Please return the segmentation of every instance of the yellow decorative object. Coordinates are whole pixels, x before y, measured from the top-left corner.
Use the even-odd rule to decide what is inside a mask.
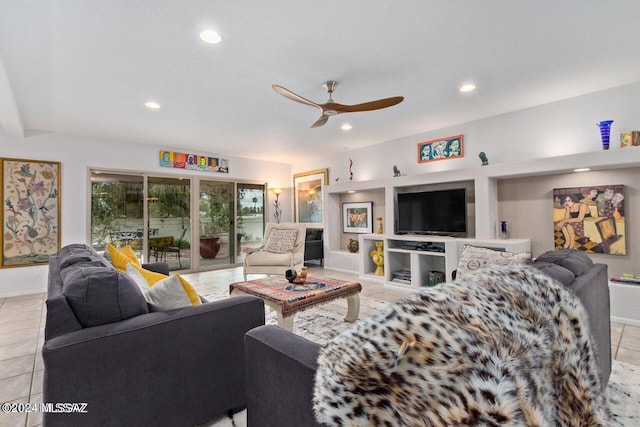
[[[371,256],[373,261],[377,267],[374,274],[378,276],[384,276],[384,254],[382,249],[383,243],[382,241],[378,242],[375,242],[376,248],[370,252],[370,256]]]

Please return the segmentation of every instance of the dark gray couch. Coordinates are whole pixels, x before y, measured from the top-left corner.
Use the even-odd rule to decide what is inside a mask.
[[[50,259],[45,337],[43,349],[44,369],[43,398],[45,402],[87,402],[85,414],[44,413],[45,426],[124,426],[146,426],[157,425],[190,426],[207,421],[230,410],[244,408],[246,403],[243,379],[245,375],[243,337],[247,331],[264,323],[264,306],[262,300],[252,297],[236,297],[191,307],[161,312],[150,312],[139,288],[126,274],[115,271],[108,261],[88,246],[78,244],[66,246]]]
[[[318,344],[274,326],[260,326],[248,332],[245,338],[247,375],[247,406],[248,426],[273,427],[287,425],[294,425],[298,427],[319,426],[313,415],[311,399],[313,391],[313,381],[317,365],[317,359],[320,349]],[[603,264],[593,264],[590,258],[583,253],[571,250],[549,251],[539,257],[533,265],[571,289],[581,300],[587,311],[603,388],[606,387],[611,370],[609,291],[608,286],[607,266]]]

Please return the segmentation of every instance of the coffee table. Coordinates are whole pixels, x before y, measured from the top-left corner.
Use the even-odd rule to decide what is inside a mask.
[[[304,284],[289,283],[283,276],[271,276],[249,281],[230,284],[230,295],[253,295],[263,300],[265,304],[277,313],[278,326],[289,331],[293,331],[293,320],[295,313],[313,306],[340,298],[347,298],[347,313],[344,320],[348,322],[353,322],[358,319],[360,305],[359,294],[362,288],[360,283],[350,282],[329,278],[308,276]]]

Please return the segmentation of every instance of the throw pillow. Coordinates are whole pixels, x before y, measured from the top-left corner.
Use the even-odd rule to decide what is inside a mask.
[[[127,245],[123,248],[122,248],[120,252],[124,255],[128,257],[134,265],[141,266],[141,264],[135,252],[130,245]]]
[[[518,253],[497,250],[481,247],[477,247],[469,245],[464,245],[461,256],[458,264],[456,278],[460,278],[466,273],[470,271],[476,270],[486,265],[505,265],[515,263],[528,263],[531,259],[531,253],[526,251]]]
[[[163,274],[147,270],[134,264],[130,262],[126,266],[126,273],[133,279],[143,292],[147,290],[156,283],[168,277],[168,276]]]
[[[107,245],[107,249],[114,267],[119,271],[126,272],[126,265],[130,262],[139,265],[139,261],[133,251],[129,245],[125,246],[122,251],[119,250],[109,243]]]
[[[142,293],[136,284],[130,277],[123,273],[110,268],[90,266],[85,267],[79,266],[74,266],[64,270],[61,274],[63,285],[63,291],[67,301],[79,322],[85,328],[116,322],[149,312],[148,306]]]
[[[264,248],[265,251],[273,253],[287,253],[292,251],[297,238],[298,230],[296,229],[272,229],[270,233]]]
[[[157,282],[144,293],[144,295],[150,307],[151,311],[162,311],[191,306],[200,305],[201,301],[195,289],[185,278],[177,274]]]

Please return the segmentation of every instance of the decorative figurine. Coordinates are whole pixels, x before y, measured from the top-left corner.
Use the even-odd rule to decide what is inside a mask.
[[[382,217],[378,217],[377,220],[377,233],[379,234],[383,234],[383,226]]]
[[[400,176],[400,171],[397,166],[394,165],[393,167],[393,171],[394,175],[392,176],[396,177]]]
[[[484,151],[479,153],[479,158],[480,158],[482,162],[482,166],[488,165],[488,159]]]
[[[359,241],[355,239],[349,239],[349,242],[347,246],[349,252],[353,253],[357,253],[359,249]]]
[[[381,242],[375,242],[376,248],[370,251],[370,255],[372,258],[372,260],[377,267],[373,275],[380,276],[384,276],[384,253],[382,247],[384,242],[380,241]]]

